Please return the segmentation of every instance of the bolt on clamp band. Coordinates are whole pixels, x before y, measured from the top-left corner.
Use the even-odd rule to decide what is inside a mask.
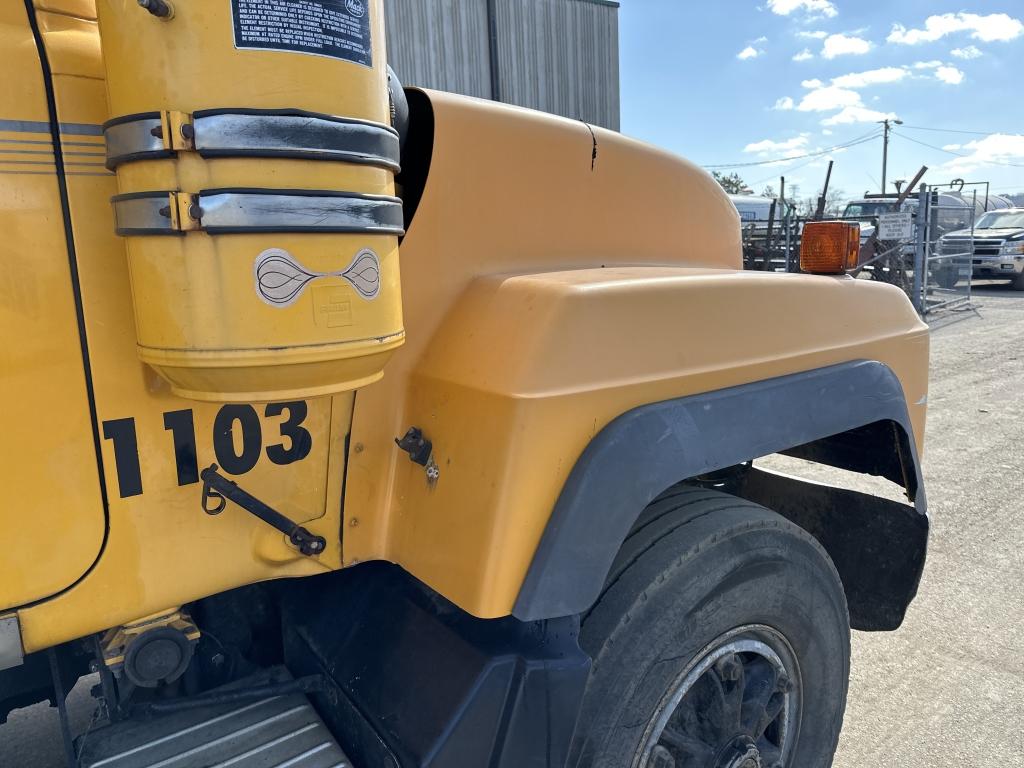
[[[154,112],[128,116],[109,121],[103,125],[107,156],[106,167],[111,170],[124,163],[139,160],[167,158],[174,156],[174,151],[164,138],[166,134],[161,113]]]
[[[178,197],[179,193],[164,191],[119,194],[111,198],[115,216],[115,232],[120,235],[183,235],[186,231],[182,228]]]
[[[203,231],[209,234],[235,234],[267,232],[351,233],[403,235],[404,231],[402,202],[396,197],[312,190],[216,189],[202,191],[197,194],[175,191],[155,191],[117,195],[111,198],[115,213],[116,231],[118,235],[180,235],[190,231]]]
[[[204,158],[225,157],[275,157],[301,159],[328,160],[376,166],[399,172],[399,134],[389,126],[373,122],[295,110],[218,109],[198,111],[192,114],[177,112],[150,112],[116,118],[104,124],[107,152],[106,166],[111,169],[128,162],[171,157],[178,151],[194,151]]]

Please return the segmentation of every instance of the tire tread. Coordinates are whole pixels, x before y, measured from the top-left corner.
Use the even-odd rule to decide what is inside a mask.
[[[750,534],[778,532],[763,541],[789,541],[794,549],[793,562],[821,588],[813,610],[832,604],[832,621],[845,619],[845,636],[833,634],[836,654],[849,660],[848,615],[841,580],[829,556],[812,535],[767,508],[713,489],[679,484],[669,489],[654,500],[638,518],[613,563],[602,592],[581,623],[580,644],[593,660],[588,690],[589,707],[586,702],[580,716],[586,721],[617,701],[631,701],[650,688],[653,671],[637,674],[638,669],[622,659],[635,658],[636,643],[657,642],[644,627],[638,632],[636,622],[649,620],[672,602],[681,583],[700,584],[702,579],[717,578],[694,569],[694,560],[720,546],[723,558],[741,550]],[[608,722],[595,731],[588,727],[577,731],[572,766],[605,766],[606,759],[593,751],[609,737]],[[842,705],[837,719],[816,737],[820,749],[834,748],[842,718]],[[844,677],[842,690],[837,692],[845,702],[847,681]],[[662,664],[682,657],[669,655],[657,663]],[[708,585],[725,583],[715,580]]]

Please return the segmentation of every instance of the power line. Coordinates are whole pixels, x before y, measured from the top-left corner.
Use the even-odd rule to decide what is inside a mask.
[[[753,188],[770,181],[781,175],[786,175],[805,167],[813,163],[817,159],[816,155],[802,162],[795,164],[790,164],[780,168],[770,176],[764,178],[750,183],[747,185]],[[878,137],[880,133],[878,130],[852,140],[852,142],[858,142],[862,139],[867,140]]]
[[[901,134],[894,134],[899,136],[903,139],[937,151],[961,158],[968,158],[971,156],[957,152],[923,142]],[[1010,162],[991,159],[985,159],[979,158],[975,161],[981,164],[992,164],[1011,167],[1024,167],[1024,164]]]
[[[951,133],[977,135],[982,135],[986,136],[995,133],[1003,133],[1000,131],[978,131],[959,129],[950,129],[930,127],[903,125],[903,128],[910,128],[908,129],[945,133]]]
[[[776,173],[755,182],[751,182],[748,186],[755,187],[768,182],[780,176],[789,174],[814,162],[817,158],[812,156],[812,158],[800,163],[786,166],[778,169]]]
[[[941,152],[958,157],[967,157],[967,155],[926,143],[908,136],[900,135],[900,138],[929,148]]]
[[[759,161],[754,161],[726,164],[710,164],[701,166],[707,169],[725,169],[760,166],[823,156],[835,151],[848,148],[874,140],[881,136],[881,131],[879,130],[848,142],[831,147],[827,149],[805,154]]]
[[[834,146],[827,149],[805,154],[759,161],[753,161],[740,163],[704,165],[705,169],[721,169],[759,166],[784,163],[809,158],[816,158],[838,150],[844,149],[876,139],[882,134],[878,131],[873,134],[864,136],[846,143]]]

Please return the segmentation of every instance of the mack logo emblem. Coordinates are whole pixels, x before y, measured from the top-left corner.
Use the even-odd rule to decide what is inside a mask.
[[[255,262],[254,269],[256,292],[265,303],[275,307],[287,307],[297,301],[308,284],[319,279],[334,277],[344,279],[363,298],[369,300],[376,298],[380,290],[380,269],[379,260],[375,252],[368,248],[361,249],[345,269],[331,272],[318,272],[307,269],[285,250],[278,248],[271,248],[260,253]]]

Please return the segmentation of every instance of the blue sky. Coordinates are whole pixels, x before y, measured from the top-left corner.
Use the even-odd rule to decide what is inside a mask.
[[[991,181],[994,191],[1024,192],[1024,0],[903,0],[899,3],[876,0],[622,0],[620,14],[622,132],[670,149],[701,165],[765,161],[814,153],[881,132],[876,121],[888,116],[903,120],[890,142],[888,180],[911,178],[922,164],[930,166],[925,180],[941,184],[956,178]],[[879,190],[882,142],[878,138],[821,157],[787,160],[776,164],[734,168],[758,191],[784,173],[788,185],[799,183],[802,197],[814,194],[822,183],[828,158],[835,159],[832,184],[851,197]]]

